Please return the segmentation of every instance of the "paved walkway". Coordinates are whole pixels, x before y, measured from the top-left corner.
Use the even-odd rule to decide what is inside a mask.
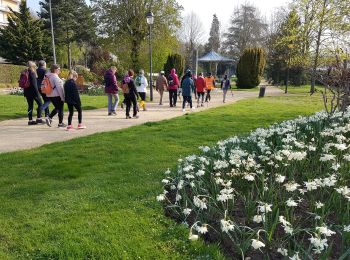
[[[83,136],[91,135],[96,133],[112,131],[127,128],[133,126],[142,124],[146,122],[151,122],[174,118],[184,114],[180,106],[181,102],[178,103],[176,108],[170,108],[169,106],[167,93],[165,93],[165,102],[163,106],[159,106],[158,103],[148,103],[148,111],[139,111],[140,118],[136,119],[125,119],[125,112],[118,107],[117,116],[107,116],[107,112],[105,108],[95,110],[83,111],[83,122],[88,128],[83,130],[67,131],[56,127],[57,123],[57,117],[55,117],[51,128],[45,125],[27,126],[27,120],[23,118],[19,119],[9,120],[0,122],[0,153],[8,152],[38,147],[44,144],[48,144],[60,141],[64,141]],[[212,95],[212,99],[210,104],[192,111],[188,107],[186,112],[197,112],[224,105],[222,102],[222,94],[221,90],[216,90]],[[259,95],[257,92],[236,91],[233,96],[229,92],[227,95],[227,100],[226,104],[232,103],[245,98],[255,98]],[[268,87],[265,96],[273,96],[282,95],[283,91],[274,87]],[[77,116],[76,111],[73,118],[73,122],[76,126]],[[159,100],[155,91],[155,101]],[[67,119],[67,112],[65,115],[65,122]]]

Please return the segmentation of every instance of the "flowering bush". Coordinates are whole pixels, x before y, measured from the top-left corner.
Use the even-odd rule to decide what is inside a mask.
[[[14,95],[23,96],[23,92],[24,93],[22,88],[13,88],[11,89],[9,94],[12,95]]]
[[[303,117],[273,125],[267,129],[257,129],[248,136],[241,138],[236,136],[220,142],[214,147],[200,147],[202,154],[189,156],[180,160],[177,169],[165,171],[166,177],[163,181],[165,191],[156,198],[164,203],[166,213],[189,227],[189,240],[196,240],[201,235],[208,241],[219,241],[227,254],[234,258],[251,257],[251,259],[279,259],[286,257],[293,259],[350,259],[350,164],[350,111],[343,114],[339,112],[329,117],[324,111],[309,117]]]
[[[101,96],[105,95],[105,89],[103,85],[97,85],[90,83],[90,85],[89,83],[85,89],[84,89],[83,93],[90,96]]]

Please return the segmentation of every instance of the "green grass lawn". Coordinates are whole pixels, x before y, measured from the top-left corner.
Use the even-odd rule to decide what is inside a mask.
[[[9,95],[0,95],[0,121],[17,118],[23,117],[27,117],[27,103],[25,97],[21,96]],[[107,96],[93,96],[81,95],[81,99],[83,107],[83,110],[95,109],[100,108],[107,107]],[[36,110],[34,114],[36,117]],[[65,104],[65,110],[67,107]],[[49,107],[52,108],[52,105]],[[35,107],[36,109],[36,104]]]
[[[65,142],[50,144],[36,149],[14,153],[0,154],[0,198],[1,202],[0,219],[0,259],[221,259],[220,249],[216,245],[208,246],[199,241],[188,242],[188,230],[164,216],[162,207],[154,198],[162,191],[161,182],[165,169],[175,166],[179,157],[199,152],[197,146],[212,145],[219,140],[237,134],[244,134],[258,127],[268,126],[272,123],[312,113],[322,109],[321,101],[314,97],[275,97],[269,98],[244,100],[227,106],[182,116],[171,120],[146,124],[119,131],[94,135]]]
[[[300,86],[288,86],[288,93],[291,94],[310,94],[310,85],[304,85]],[[316,91],[317,89],[321,90],[324,88],[321,86],[315,86]],[[280,86],[279,88],[284,91],[285,91],[285,86]]]

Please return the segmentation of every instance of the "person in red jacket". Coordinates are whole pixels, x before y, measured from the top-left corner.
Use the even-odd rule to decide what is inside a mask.
[[[199,75],[196,80],[195,83],[196,90],[197,96],[197,107],[199,107],[200,100],[201,98],[201,106],[203,106],[205,93],[206,87],[206,83],[202,73],[199,73]]]
[[[176,71],[174,67],[171,71],[170,75],[168,77],[168,83],[169,99],[170,107],[176,107],[177,97],[177,93],[179,86],[179,81],[178,76],[176,73]]]
[[[105,88],[105,93],[107,94],[108,98],[108,115],[116,115],[116,109],[118,105],[119,101],[118,88],[117,82],[115,74],[117,70],[116,66],[112,66],[109,70],[107,70],[104,76]],[[113,97],[114,99],[114,104],[113,101]]]

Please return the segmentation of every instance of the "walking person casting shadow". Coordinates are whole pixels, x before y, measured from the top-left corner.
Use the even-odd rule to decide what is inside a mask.
[[[54,109],[46,120],[47,125],[51,127],[52,123],[52,120],[55,115],[58,114],[59,122],[58,127],[65,127],[67,126],[63,123],[64,111],[64,96],[63,83],[61,79],[59,78],[60,68],[57,64],[53,64],[50,69],[51,73],[50,72],[47,76],[52,89],[51,93],[47,94],[47,97],[49,97],[54,106]]]
[[[43,122],[41,118],[42,111],[41,109],[42,105],[42,101],[38,89],[37,82],[36,65],[34,62],[30,61],[28,63],[28,68],[22,72],[21,73],[19,82],[19,86],[22,88],[28,104],[28,125],[35,125]],[[37,106],[37,118],[34,122],[32,118],[34,106],[34,101],[36,102]]]
[[[64,85],[65,97],[65,102],[67,103],[69,111],[68,121],[68,125],[66,129],[67,130],[73,130],[72,120],[74,112],[74,108],[77,110],[78,114],[78,129],[84,129],[87,127],[83,125],[82,124],[82,113],[81,102],[76,81],[78,78],[78,73],[74,71],[70,71],[68,78]]]

